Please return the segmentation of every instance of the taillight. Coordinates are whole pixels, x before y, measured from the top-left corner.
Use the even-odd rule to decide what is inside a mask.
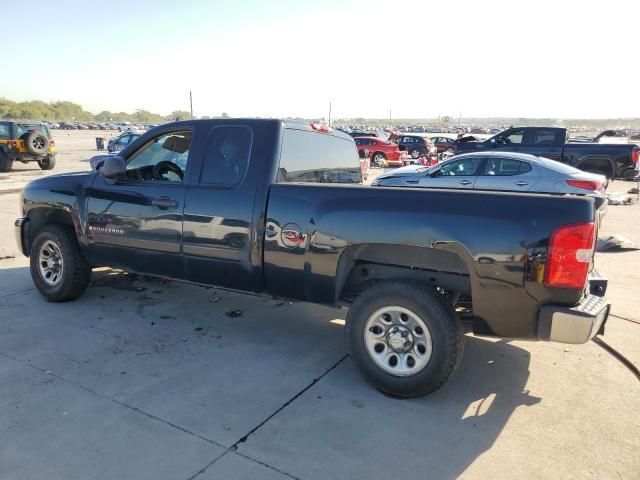
[[[544,284],[550,287],[578,289],[583,288],[586,282],[594,247],[594,239],[595,227],[593,222],[588,222],[560,227],[552,233],[548,251]]]
[[[631,160],[633,164],[634,167],[637,167],[639,159],[640,159],[640,149],[636,148],[633,148],[631,154]]]
[[[604,185],[603,182],[596,181],[576,180],[567,180],[566,183],[571,186],[587,190],[594,191],[600,191]]]

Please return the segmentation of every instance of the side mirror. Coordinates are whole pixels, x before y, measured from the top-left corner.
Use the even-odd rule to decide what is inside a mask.
[[[104,161],[100,169],[101,175],[107,179],[114,180],[118,177],[124,175],[126,172],[126,164],[124,159],[118,155],[113,155],[107,157]]]

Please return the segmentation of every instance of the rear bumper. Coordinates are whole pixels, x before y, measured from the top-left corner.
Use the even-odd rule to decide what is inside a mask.
[[[19,247],[20,251],[23,255],[28,256],[28,252],[26,246],[28,242],[28,237],[29,219],[26,217],[23,217],[16,219],[14,224],[15,228],[15,234],[16,242]]]
[[[8,152],[7,155],[14,160],[23,162],[36,161],[55,157],[57,154],[57,152],[48,152],[45,156],[37,157],[29,153],[21,152]]]
[[[596,335],[604,332],[604,328],[610,312],[611,304],[606,298],[588,293],[576,307],[569,307],[554,305],[544,305],[540,310],[538,318],[538,335],[540,339],[564,343],[577,344],[586,343]]]

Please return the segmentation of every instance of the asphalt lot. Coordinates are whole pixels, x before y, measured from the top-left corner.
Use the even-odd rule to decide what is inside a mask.
[[[106,269],[94,271],[93,284],[79,301],[48,305],[33,288],[26,258],[17,255],[12,223],[18,212],[18,190],[28,181],[44,174],[35,164],[18,165],[14,172],[0,174],[0,479],[247,479],[389,479],[511,478],[640,479],[640,383],[628,369],[596,344],[572,345],[497,339],[468,335],[462,367],[446,386],[431,396],[410,400],[391,399],[370,388],[357,374],[342,345],[344,311],[140,277]],[[597,268],[610,279],[608,297],[615,303],[604,339],[640,367],[640,250],[597,254]],[[56,132],[57,167],[51,174],[88,168],[88,158],[95,153],[94,132]],[[600,234],[621,234],[640,245],[640,206],[610,206]],[[624,191],[634,185],[616,181],[610,189]],[[241,316],[227,315],[234,310],[243,311]]]

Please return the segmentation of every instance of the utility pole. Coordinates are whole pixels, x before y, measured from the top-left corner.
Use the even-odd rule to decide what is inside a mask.
[[[192,92],[190,89],[189,93],[190,103],[190,109],[191,119],[193,119],[193,109],[192,96]]]
[[[332,103],[330,100],[329,105],[328,123],[329,128],[330,126],[331,128],[331,119],[332,107]]]

